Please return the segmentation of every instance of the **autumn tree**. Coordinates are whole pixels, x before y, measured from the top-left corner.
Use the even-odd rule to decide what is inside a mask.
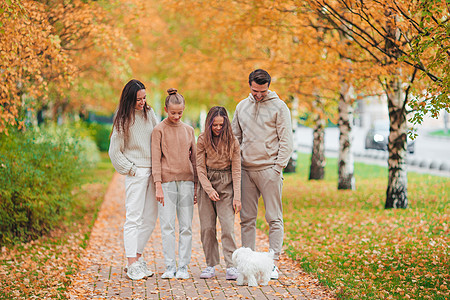
[[[429,57],[433,54],[444,53],[440,47],[445,45],[442,40],[432,44],[424,51],[415,50],[423,34],[415,24],[423,24],[423,15],[429,15],[430,6],[423,5],[422,1],[380,1],[376,2],[338,1],[320,1],[309,1],[311,6],[316,8],[316,12],[332,26],[343,34],[351,37],[353,43],[359,46],[374,66],[373,73],[377,74],[378,80],[387,95],[390,122],[391,126],[389,140],[389,178],[385,208],[406,208],[408,203],[407,198],[406,158],[407,114],[407,109],[411,96],[412,89],[416,91],[425,90],[427,85],[431,84],[435,89],[428,89],[429,99],[429,105],[438,110],[443,107],[448,107],[448,95],[442,95],[446,88],[440,85],[448,80],[448,74],[445,70],[448,66],[448,58],[443,67],[437,67]],[[439,8],[432,11],[436,13],[435,28],[440,28],[448,21],[448,9],[442,1],[434,1]],[[432,102],[442,98],[447,99],[445,104]],[[418,53],[413,61],[410,53]],[[356,62],[361,57],[352,57]],[[429,19],[427,24],[433,23],[433,19]],[[416,97],[423,98],[416,93]]]
[[[352,106],[355,100],[354,94],[367,94],[374,89],[373,83],[381,83],[388,97],[392,128],[391,132],[390,179],[387,195],[395,207],[406,207],[406,175],[404,165],[405,151],[401,150],[406,139],[406,110],[411,98],[407,93],[417,95],[431,83],[443,84],[441,90],[445,92],[445,68],[440,68],[438,62],[447,56],[445,41],[446,11],[441,2],[435,1],[437,6],[428,6],[421,2],[391,1],[370,2],[326,1],[310,1],[306,2],[289,0],[267,1],[184,1],[167,0],[155,8],[162,16],[162,34],[152,41],[159,63],[156,67],[165,74],[158,81],[161,86],[180,86],[194,96],[195,101],[208,105],[225,102],[229,108],[247,92],[245,82],[249,70],[258,67],[269,69],[274,78],[273,85],[286,100],[290,94],[298,96],[300,105],[311,107],[318,89],[321,99],[339,100],[339,121],[341,134],[339,188],[353,188],[351,149]],[[422,96],[419,107],[428,107]],[[419,12],[429,17],[418,20]],[[433,64],[433,53],[440,53]],[[431,42],[425,43],[426,37],[431,35]],[[437,107],[430,98],[430,107]]]
[[[414,11],[405,1],[397,5],[393,2],[357,3],[338,1],[310,1],[306,3],[299,1],[232,1],[225,3],[218,1],[192,1],[176,2],[167,0],[163,5],[173,12],[179,20],[175,37],[181,37],[182,46],[180,60],[187,63],[177,65],[178,73],[182,75],[178,82],[192,88],[206,91],[210,95],[220,95],[217,91],[228,94],[234,91],[236,74],[244,74],[243,67],[253,68],[269,66],[278,88],[287,95],[296,91],[297,95],[312,94],[314,87],[322,92],[330,89],[339,99],[341,141],[340,162],[339,188],[353,188],[351,150],[351,111],[354,100],[352,89],[358,94],[368,94],[367,85],[360,85],[361,80],[382,83],[388,97],[391,109],[392,124],[402,123],[401,110],[406,111],[407,106],[392,100],[399,97],[394,86],[404,87],[400,82],[409,82],[410,89],[404,89],[402,93],[421,89],[427,85],[427,79],[415,80],[414,64],[403,60],[411,44],[406,34],[412,36],[414,32],[402,29],[408,23],[386,14],[388,6],[406,8],[402,11]],[[386,198],[396,197],[403,200],[396,201],[398,207],[405,206],[401,188],[406,175],[398,171],[405,169],[401,161],[404,154],[397,152],[390,159],[390,165],[396,164],[389,178],[397,178],[388,187],[398,186]],[[400,126],[396,126],[397,133],[390,136],[398,147],[406,139],[406,131]],[[315,97],[305,97],[309,104]],[[404,32],[403,36],[398,34],[399,27]],[[329,59],[339,54],[340,59]],[[320,58],[325,56],[327,61],[323,63]],[[306,78],[317,78],[318,80],[303,80]],[[401,49],[397,54],[395,48]],[[424,72],[428,78],[430,73]],[[201,80],[206,77],[211,80]],[[315,32],[307,29],[314,28]],[[215,101],[213,96],[210,101]]]
[[[52,34],[58,37],[60,41],[61,49],[69,54],[74,71],[71,89],[64,91],[64,97],[56,97],[53,103],[53,110],[76,112],[81,109],[88,110],[95,110],[112,111],[117,104],[117,95],[124,81],[128,80],[131,75],[129,61],[134,55],[132,50],[133,46],[126,33],[125,28],[126,22],[131,22],[136,18],[132,12],[137,8],[129,2],[115,1],[74,1],[68,2],[57,0],[41,1],[46,4],[46,16],[50,23],[52,30]]]
[[[444,109],[449,113],[450,77],[450,65],[449,61],[450,57],[449,12],[448,1],[435,0],[433,1],[417,1],[409,7],[410,11],[405,11],[398,7],[400,15],[405,21],[409,28],[414,34],[409,42],[411,46],[403,52],[401,59],[411,63],[420,71],[419,77],[429,77],[432,84],[426,86],[426,94],[422,90],[414,89],[413,93],[420,96],[411,98],[411,105],[416,112],[411,119],[412,122],[420,124],[423,120],[423,116],[429,113],[434,117],[438,117],[439,113]]]
[[[272,2],[274,9],[287,15],[285,19],[289,18],[292,28],[300,34],[307,33],[316,39],[312,43],[316,46],[311,48],[311,43],[307,43],[309,50],[317,51],[325,57],[330,68],[324,68],[324,63],[318,63],[312,68],[308,68],[309,72],[316,69],[318,74],[312,73],[323,82],[318,85],[316,81],[313,86],[320,87],[320,91],[333,90],[331,98],[335,98],[338,108],[338,116],[330,119],[337,120],[339,128],[338,182],[338,189],[355,189],[355,182],[353,174],[352,132],[353,124],[353,107],[356,100],[356,95],[373,93],[374,83],[377,79],[372,72],[373,62],[365,58],[365,54],[356,44],[352,43],[352,38],[344,31],[338,31],[334,28],[338,24],[331,24],[319,14],[315,12],[314,7],[305,2],[288,0]],[[320,56],[314,60],[320,62]],[[313,29],[308,32],[303,28]],[[310,56],[312,51],[309,51],[306,55]]]
[[[4,1],[0,5],[0,12],[2,16],[0,26],[0,43],[1,59],[0,70],[1,91],[0,114],[0,132],[4,132],[8,125],[23,125],[20,115],[21,109],[25,106],[35,106],[37,99],[47,99],[50,82],[56,86],[63,86],[68,82],[73,71],[68,54],[61,49],[58,39],[51,34],[50,25],[45,17],[45,6],[39,2],[29,1],[16,2]]]
[[[194,66],[189,67],[190,78],[201,78],[208,74],[209,81],[199,80],[194,83],[209,84],[214,88],[204,87],[215,93],[226,93],[233,96],[235,101],[243,98],[243,94],[247,92],[246,82],[249,71],[255,68],[264,68],[269,70],[274,80],[272,86],[293,109],[289,99],[297,97],[302,111],[312,108],[319,94],[322,102],[335,102],[332,95],[337,98],[337,86],[332,78],[336,76],[333,54],[327,53],[319,43],[320,33],[310,26],[307,18],[285,13],[291,8],[272,1],[231,1],[226,3],[218,1],[190,1],[180,2],[166,1],[166,7],[172,7],[179,17],[181,12],[188,11],[190,16],[197,16],[190,21],[189,30],[193,31],[200,28],[197,45],[190,55],[183,55],[183,60],[196,60]],[[316,127],[324,132],[324,125],[330,115],[332,105],[318,105],[314,115],[320,118],[313,118],[311,113],[305,114],[311,116],[311,126]],[[321,166],[323,173],[325,161],[323,138],[318,147],[314,147],[311,164],[312,178],[319,179],[324,175],[316,176],[315,165]],[[242,80],[236,81],[237,74]],[[328,112],[321,111],[326,107]],[[188,18],[185,14],[181,19]]]
[[[0,109],[1,121],[0,128],[1,132],[9,125],[22,124],[21,111],[46,108],[50,110],[53,117],[70,112],[76,112],[83,108],[90,109],[100,108],[106,104],[99,101],[99,85],[105,90],[112,90],[118,78],[122,81],[129,76],[128,66],[127,62],[132,46],[122,28],[125,21],[116,16],[128,10],[126,4],[119,1],[104,2],[75,0],[70,2],[59,0],[51,0],[41,1],[23,0],[21,1],[4,1],[1,5],[2,22],[0,26],[2,37],[0,42],[2,51],[1,62],[1,77],[2,85]]]

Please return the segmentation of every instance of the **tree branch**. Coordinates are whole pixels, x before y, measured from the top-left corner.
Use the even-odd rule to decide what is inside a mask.
[[[410,82],[408,86],[405,91],[405,97],[402,109],[405,110],[406,110],[406,105],[408,102],[408,97],[411,86],[415,79],[416,73],[417,73],[417,69],[415,67],[413,70],[413,73],[411,77]]]

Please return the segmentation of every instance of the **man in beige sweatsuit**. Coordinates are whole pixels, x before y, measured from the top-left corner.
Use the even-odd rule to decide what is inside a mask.
[[[282,170],[287,165],[293,150],[293,138],[290,112],[286,104],[278,96],[275,92],[269,90],[271,78],[267,72],[259,68],[249,75],[249,83],[251,92],[247,98],[243,100],[237,105],[232,123],[233,132],[241,145],[242,171],[241,196],[242,208],[240,213],[241,223],[241,232],[242,246],[255,250],[256,222],[258,207],[258,199],[262,196],[266,210],[265,217],[269,225],[269,248],[274,251],[274,258],[277,262],[282,249],[284,230],[282,207]],[[274,266],[271,279],[278,279],[278,268]]]

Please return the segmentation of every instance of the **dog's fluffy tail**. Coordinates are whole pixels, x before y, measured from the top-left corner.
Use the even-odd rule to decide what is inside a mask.
[[[269,249],[269,250],[268,254],[271,259],[275,258],[274,257],[274,253],[275,253],[273,249]]]

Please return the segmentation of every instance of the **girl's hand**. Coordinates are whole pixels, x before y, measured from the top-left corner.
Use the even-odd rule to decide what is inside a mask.
[[[194,184],[194,205],[197,204],[197,187],[198,183],[196,181]]]
[[[214,189],[209,195],[209,198],[213,201],[218,201],[220,200],[219,195]]]
[[[233,207],[236,215],[237,214],[240,212],[241,208],[241,201],[239,200],[233,200]]]
[[[164,195],[162,187],[161,182],[157,182],[155,183],[156,195],[156,200],[164,206]]]

